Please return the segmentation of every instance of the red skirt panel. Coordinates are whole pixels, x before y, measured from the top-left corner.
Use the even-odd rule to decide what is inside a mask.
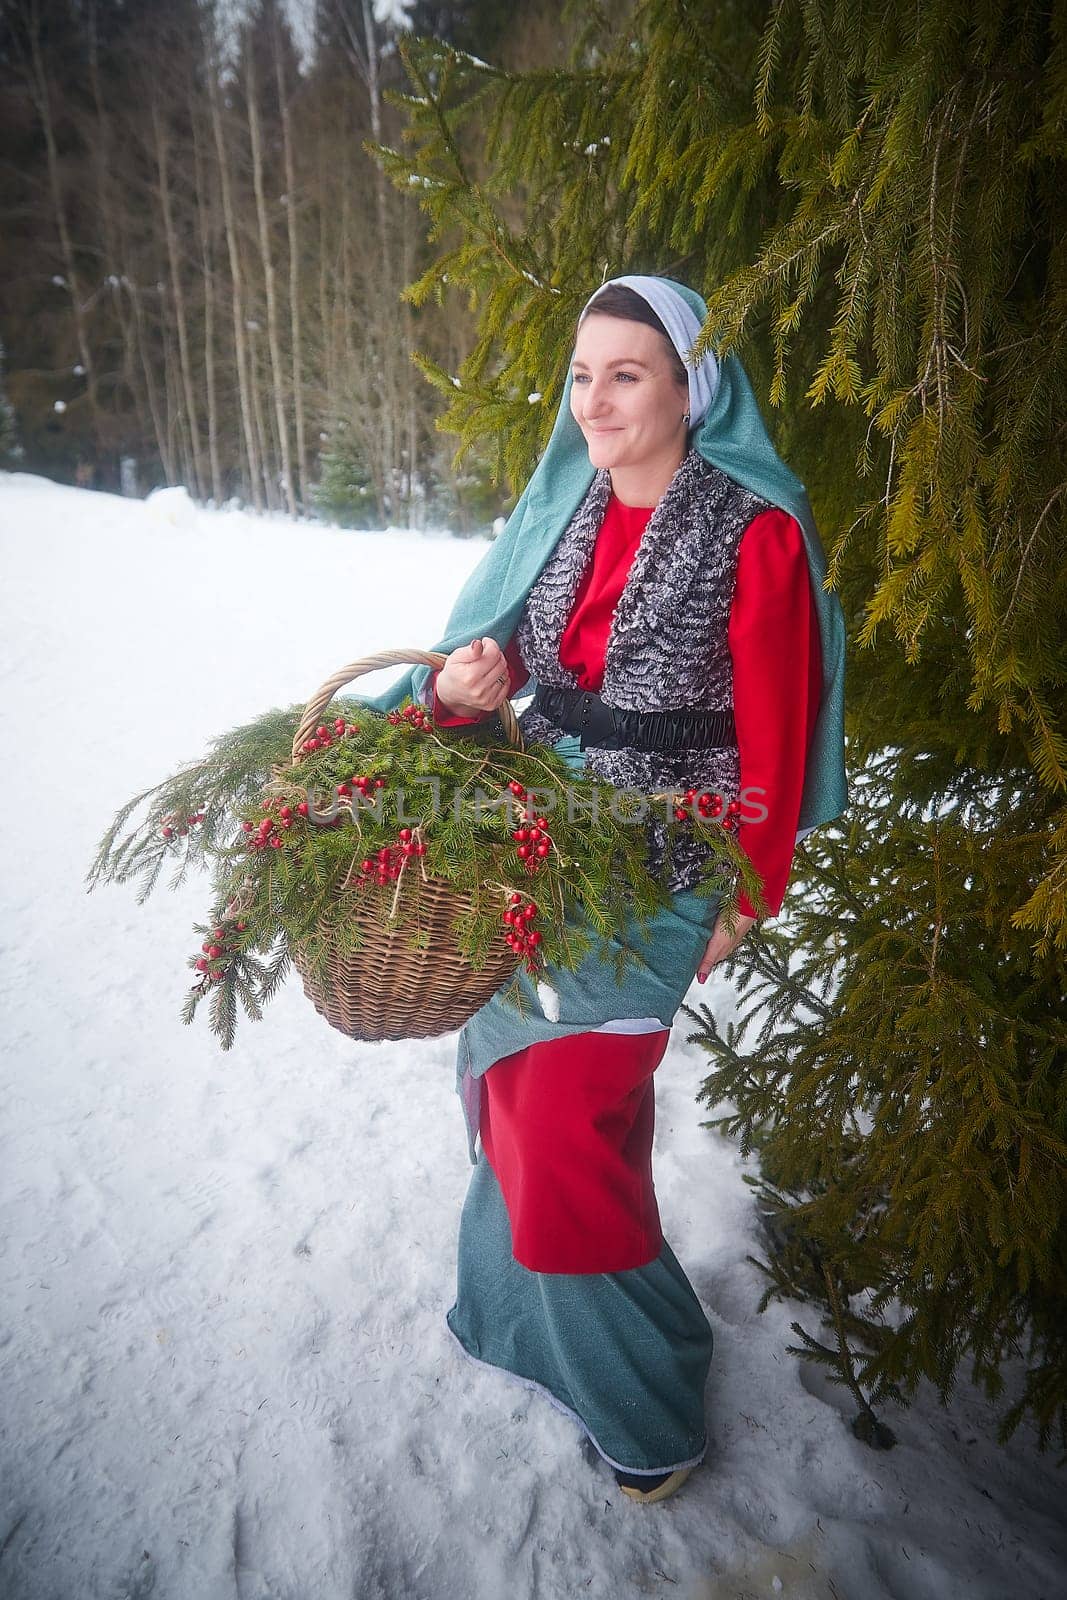
[[[499,1060],[484,1074],[479,1131],[486,1157],[498,1180],[511,1223],[513,1256],[531,1271],[569,1274],[618,1272],[646,1265],[660,1255],[663,1239],[652,1177],[652,1148],[655,1116],[654,1073],[666,1050],[670,1029],[640,1034],[585,1032],[534,1044]]]

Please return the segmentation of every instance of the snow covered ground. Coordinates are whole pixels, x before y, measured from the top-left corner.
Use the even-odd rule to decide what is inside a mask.
[[[181,495],[145,504],[0,473],[0,735],[6,759],[2,798],[2,1318],[0,1336],[0,1595],[12,1600],[532,1600],[655,1595],[689,1599],[1050,1600],[1067,1586],[1062,1477],[1025,1427],[1001,1450],[984,1401],[964,1383],[947,1413],[930,1392],[891,1422],[898,1448],[875,1455],[849,1434],[850,1399],[785,1350],[799,1305],[755,1309],[764,1281],[745,1255],[763,1253],[737,1148],[702,1129],[694,1095],[707,1064],[680,1019],[658,1076],[657,1187],[666,1233],[702,1298],[717,1339],[707,1396],[709,1460],[676,1499],[648,1508],[625,1501],[572,1422],[540,1397],[465,1361],[447,1330],[460,1208],[471,1170],[453,1081],[455,1040],[358,1046],[319,1020],[295,980],[225,1055],[202,1017],[185,1029],[178,1016],[208,886],[202,878],[136,906],[132,887],[85,891],[83,879],[101,834],[122,801],[200,754],[210,737],[267,708],[304,698],[337,666],[379,647],[432,644],[483,542],[341,531],[226,512],[183,511]],[[732,994],[721,978],[690,995],[729,1015]]]

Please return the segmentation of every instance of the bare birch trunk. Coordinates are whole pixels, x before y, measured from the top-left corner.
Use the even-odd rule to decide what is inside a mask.
[[[175,482],[178,475],[167,428],[167,424],[157,387],[157,376],[154,369],[146,337],[145,317],[141,291],[132,277],[128,275],[127,286],[134,312],[134,321],[137,333],[137,352],[141,365],[145,389],[157,445],[167,482]]]
[[[414,344],[413,312],[409,302],[402,301],[403,353],[407,358],[403,368],[403,396],[407,433],[407,479],[406,492],[409,506],[419,497],[421,525],[425,525],[425,496],[420,493],[420,463],[418,457],[418,427],[416,386],[414,381],[416,369],[409,356]],[[404,203],[401,208],[402,242],[403,249],[402,264],[403,281],[408,284],[414,277],[415,247],[412,208]]]
[[[123,290],[126,256],[120,221],[122,196],[117,188],[112,164],[113,138],[112,120],[104,99],[100,76],[96,2],[92,0],[87,13],[88,72],[95,117],[95,129],[90,143],[95,179],[98,216],[103,233],[104,257],[109,269],[107,280],[111,291],[111,308],[121,335],[121,384],[136,414],[144,397],[136,373],[136,352],[137,334],[133,309],[127,302]],[[118,446],[122,442],[112,433],[107,442]]]
[[[253,164],[253,183],[256,206],[260,252],[266,299],[267,334],[271,387],[274,404],[274,422],[280,454],[286,502],[290,516],[295,518],[296,512],[288,429],[285,413],[285,387],[282,356],[278,332],[278,318],[274,269],[268,213],[263,183],[262,137],[257,99],[258,89],[256,78],[254,49],[250,42],[246,54],[246,103]]]
[[[351,250],[352,242],[349,222],[350,212],[350,176],[346,144],[342,167],[341,219],[340,251],[341,257],[341,302],[339,310],[339,324],[342,337],[343,369],[345,373],[351,371],[353,363],[353,325],[351,313],[353,303]]]
[[[210,49],[204,61],[220,182],[231,282],[231,305],[237,378],[243,436],[248,468],[248,483],[254,508],[263,511],[263,476],[249,386],[247,341],[246,337],[242,270],[229,162],[222,119],[216,50]]]
[[[366,320],[363,332],[363,366],[372,364],[376,396],[375,428],[363,427],[363,443],[376,493],[380,518],[398,521],[399,480],[397,448],[398,428],[396,350],[396,296],[394,290],[386,179],[380,167],[375,168],[376,235],[371,252],[366,252],[363,282]],[[346,30],[351,58],[366,90],[372,136],[380,143],[382,135],[382,100],[378,29],[371,0],[361,0],[363,38],[346,20]]]
[[[204,314],[203,319],[204,367],[207,414],[207,441],[211,475],[212,497],[216,505],[221,505],[224,495],[218,433],[218,405],[215,360],[215,282],[212,240],[213,199],[203,145],[200,136],[200,110],[190,94],[189,114],[193,148],[196,211],[203,283]]]
[[[262,400],[261,365],[253,340],[250,352],[250,391],[259,460],[263,465],[263,486],[267,509],[272,511],[278,508],[277,487],[272,464],[274,458],[264,419]]]
[[[329,291],[330,279],[328,268],[331,235],[327,225],[327,217],[331,212],[329,201],[331,186],[326,173],[324,123],[321,113],[317,120],[318,162],[319,271],[318,277],[320,335],[319,343],[323,365],[324,413],[332,419],[335,414],[336,385],[335,380],[336,360],[334,348],[331,299]]]
[[[286,88],[276,10],[272,15],[272,33],[278,101],[281,122],[286,191],[285,199],[289,260],[289,301],[292,372],[291,385],[296,443],[296,473],[295,498],[302,508],[307,506],[307,479],[301,323],[300,250],[297,208],[297,183],[294,158],[291,111]]]
[[[159,197],[170,278],[178,352],[180,391],[184,404],[185,429],[188,445],[190,487],[196,498],[203,499],[204,478],[199,431],[199,423],[190,354],[190,345],[184,289],[171,192],[169,132],[165,129],[158,99],[153,96],[150,100],[150,107]]]
[[[381,405],[380,410],[382,477],[388,487],[388,512],[390,521],[398,522],[398,422],[396,355],[394,329],[395,306],[391,305],[394,286],[386,177],[380,166],[375,163],[375,193],[378,229],[378,268],[373,285],[373,299],[377,304],[377,344],[381,370]],[[366,51],[366,76],[372,135],[375,142],[382,142],[382,109],[379,47],[372,0],[362,0]]]
[[[183,411],[180,390],[180,382],[176,380],[172,348],[173,342],[167,309],[165,284],[159,283],[161,344],[164,365],[163,382],[165,405],[165,422],[167,442],[167,456],[172,465],[167,474],[168,484],[177,484],[186,474],[183,465],[186,459],[180,424]]]

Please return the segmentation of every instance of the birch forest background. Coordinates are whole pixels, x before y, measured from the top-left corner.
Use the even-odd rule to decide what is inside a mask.
[[[299,514],[319,509],[353,526],[447,524],[459,533],[487,528],[507,497],[490,483],[478,451],[453,470],[454,442],[433,427],[441,402],[411,360],[414,346],[448,371],[456,371],[474,337],[463,303],[415,309],[400,294],[426,268],[428,223],[414,197],[389,182],[363,141],[398,143],[404,118],[386,94],[408,88],[396,47],[398,31],[416,30],[520,68],[530,55],[550,62],[564,47],[554,7],[480,0],[434,5],[402,0],[139,0],[4,0],[0,16],[0,460],[63,481],[134,493],[181,482],[196,499]]]

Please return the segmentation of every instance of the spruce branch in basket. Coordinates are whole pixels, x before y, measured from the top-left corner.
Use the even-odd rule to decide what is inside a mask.
[[[484,728],[475,741],[435,728],[423,707],[407,703],[386,714],[331,696],[353,677],[395,660],[441,661],[432,652],[398,651],[367,658],[335,673],[303,708],[276,709],[215,739],[204,757],[125,803],[105,832],[87,877],[88,887],[139,880],[138,903],[143,903],[168,865],[174,864],[173,889],[193,866],[212,873],[212,916],[196,928],[201,946],[188,960],[195,979],[181,1012],[188,1023],[208,998],[211,1027],[225,1050],[234,1042],[239,1011],[258,1021],[293,963],[319,1013],[351,1037],[365,1039],[431,1036],[460,1025],[498,989],[519,1005],[518,969],[573,968],[626,927],[637,936],[612,952],[618,982],[630,964],[641,964],[640,935],[670,897],[646,867],[646,830],[635,823],[635,798],[573,771],[554,749],[523,746],[509,704],[501,709],[506,742],[494,744]],[[756,885],[752,870],[726,828],[679,795],[663,795],[672,829],[695,828],[715,852],[705,886],[732,895],[738,874],[746,889]]]

